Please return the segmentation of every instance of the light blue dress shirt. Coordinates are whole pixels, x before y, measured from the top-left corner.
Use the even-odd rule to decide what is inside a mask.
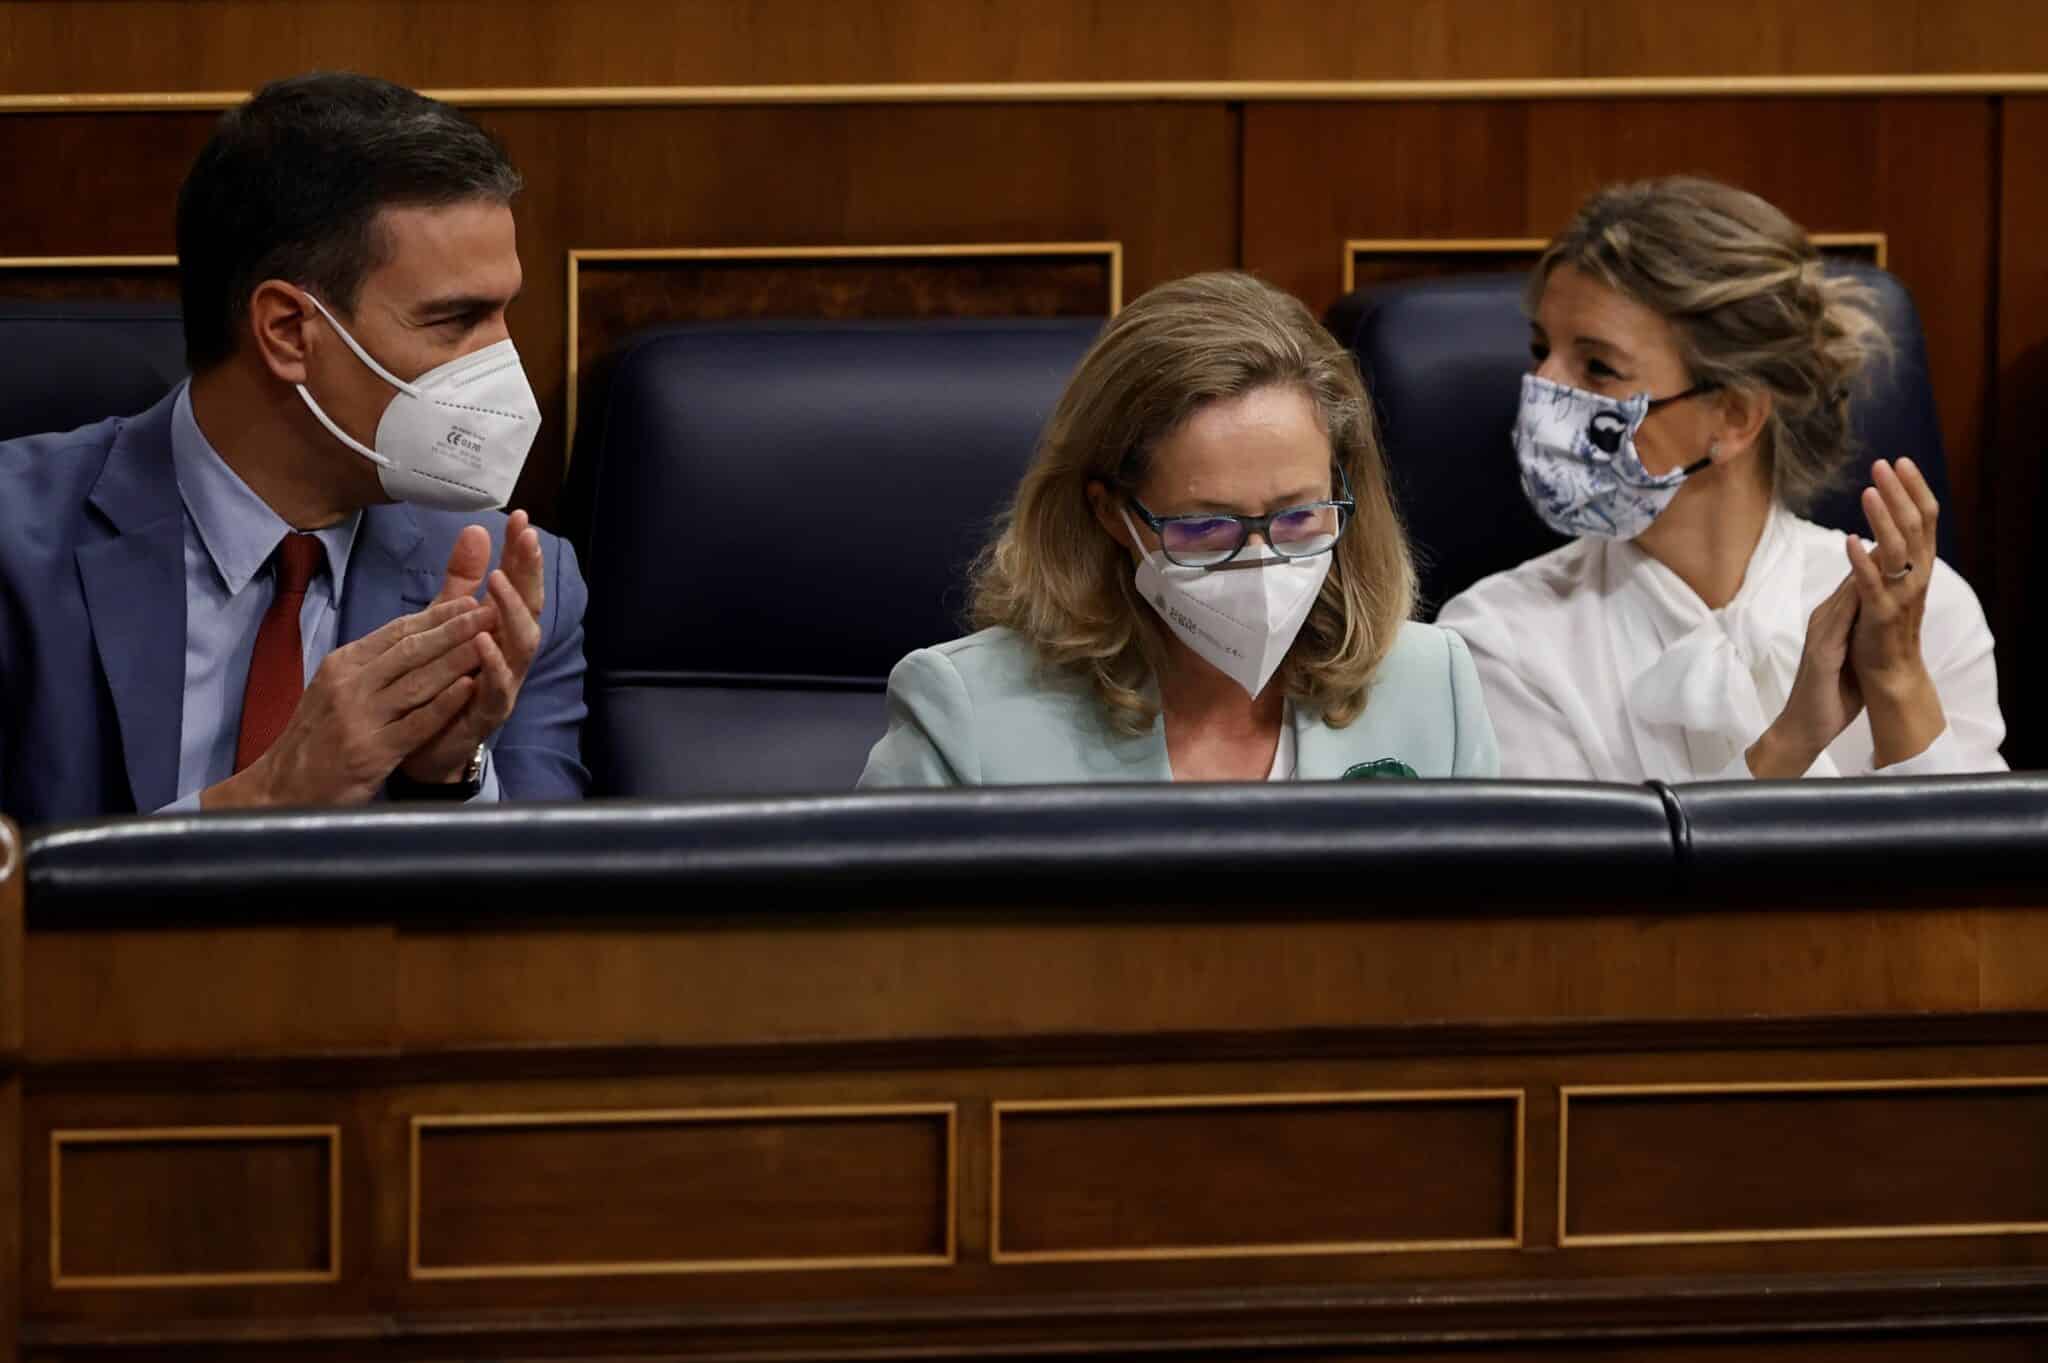
[[[177,800],[160,812],[196,811],[201,791],[233,775],[247,675],[258,629],[275,593],[275,574],[267,570],[272,555],[291,527],[242,481],[206,439],[193,415],[188,383],[177,394],[172,421],[173,467],[185,510],[186,649]],[[324,567],[309,584],[299,616],[307,682],[336,643],[341,595],[361,516],[360,511],[334,526],[312,532],[323,548]],[[478,802],[498,800],[498,784],[487,757]]]

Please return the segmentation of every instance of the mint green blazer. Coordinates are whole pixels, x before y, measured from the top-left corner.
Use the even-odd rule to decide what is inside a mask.
[[[892,671],[888,685],[889,729],[873,748],[858,784],[863,787],[1169,781],[1171,776],[1162,722],[1135,736],[1117,732],[1085,680],[1044,670],[1030,645],[1008,629],[994,628],[907,655]],[[1498,771],[1498,751],[1475,668],[1462,639],[1432,626],[1408,623],[1379,667],[1364,712],[1341,730],[1292,706],[1298,780],[1337,779],[1348,774],[1414,774],[1421,777],[1494,777]]]

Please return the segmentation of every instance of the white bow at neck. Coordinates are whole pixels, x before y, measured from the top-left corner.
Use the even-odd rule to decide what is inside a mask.
[[[1795,517],[1775,506],[1747,565],[1741,587],[1726,607],[1711,609],[1677,574],[1630,543],[1609,544],[1608,578],[1615,623],[1615,646],[1632,730],[1646,771],[1663,780],[1688,780],[1725,770],[1765,730],[1789,696],[1804,645],[1806,617]],[[1809,774],[1838,774],[1824,753]]]

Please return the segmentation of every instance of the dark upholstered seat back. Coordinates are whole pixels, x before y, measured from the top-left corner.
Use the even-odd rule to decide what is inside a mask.
[[[1637,786],[1468,781],[1161,784],[897,791],[823,797],[453,808],[387,806],[363,810],[226,812],[189,820],[119,819],[46,827],[26,851],[30,931],[127,921],[151,928],[226,920],[306,922],[416,916],[439,925],[589,915],[765,920],[813,905],[878,907],[890,914],[1030,911],[1035,914],[1265,916],[1281,905],[1331,918],[1421,914],[1483,903],[1493,912],[1687,912],[1696,892],[1713,912],[1763,896],[1766,907],[1916,895],[1943,903],[2002,902],[2037,891],[2048,868],[2048,777],[2006,773],[1967,777]]]
[[[110,417],[131,415],[147,409],[185,375],[184,346],[179,309],[173,304],[114,302],[53,302],[0,300],[0,440],[71,429]]]
[[[642,795],[848,789],[886,722],[881,694],[888,671],[905,652],[961,634],[965,569],[1016,486],[1048,413],[1101,324],[1080,320],[717,324],[672,327],[639,336],[611,361],[578,441],[570,505],[587,504],[584,562],[592,593],[587,636],[592,714],[584,745],[600,793]]]
[[[1528,322],[1520,304],[1524,275],[1498,273],[1361,289],[1338,302],[1325,320],[1340,341],[1356,353],[1380,414],[1399,499],[1418,555],[1426,615],[1483,576],[1512,567],[1565,542],[1539,522],[1520,491],[1510,436],[1518,402],[1520,377],[1530,367]],[[1912,300],[1894,276],[1870,266],[1836,261],[1829,269],[1854,276],[1872,287],[1896,356],[1867,374],[1852,413],[1860,453],[1840,485],[1807,514],[1821,524],[1868,534],[1856,497],[1871,458],[1910,456],[1921,466],[1938,498],[1947,499],[1945,456],[1929,378],[1924,338]],[[1941,556],[1955,562],[1955,517],[1940,523]]]

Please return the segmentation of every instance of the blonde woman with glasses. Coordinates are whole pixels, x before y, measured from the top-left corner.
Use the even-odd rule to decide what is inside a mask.
[[[888,681],[889,725],[861,775],[862,786],[1493,776],[1498,757],[1471,659],[1455,636],[1410,621],[1415,579],[1367,401],[1354,363],[1297,300],[1244,275],[1218,272],[1156,287],[1110,323],[1063,394],[1005,519],[973,571],[972,616],[978,633],[906,656]]]
[[[1677,178],[1611,188],[1594,195],[1539,260],[1528,290],[1533,352],[1514,436],[1523,487],[1542,519],[1575,542],[1478,584],[1446,605],[1438,620],[1471,645],[1501,737],[1507,776],[1636,782],[1974,772],[2004,769],[1992,638],[1975,594],[1935,553],[1938,506],[1908,450],[1870,464],[1860,504],[1871,538],[1840,535],[1798,514],[1852,464],[1849,407],[1858,376],[1889,349],[1861,285],[1827,275],[1806,233],[1763,199],[1708,180]]]

